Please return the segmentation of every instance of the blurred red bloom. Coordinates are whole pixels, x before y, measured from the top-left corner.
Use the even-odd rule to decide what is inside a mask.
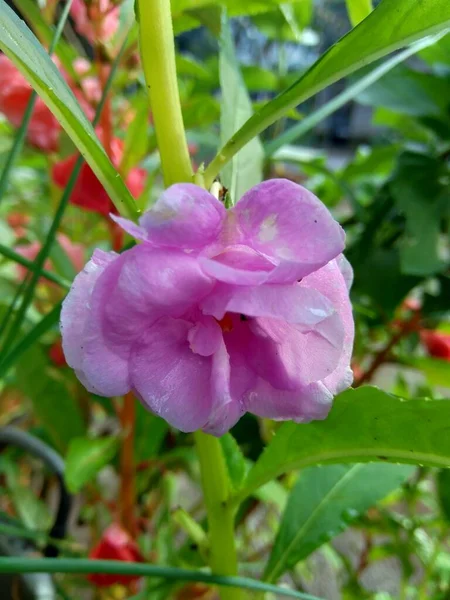
[[[107,216],[111,213],[118,213],[103,186],[87,163],[84,163],[70,198],[71,203],[87,210],[95,212]],[[53,168],[52,175],[53,180],[59,187],[63,188],[67,185],[78,157],[77,153],[67,158],[56,163]],[[129,173],[126,179],[126,183],[131,193],[134,197],[138,197],[144,190],[144,182],[146,174],[145,170],[140,168],[134,168]],[[118,167],[121,161],[123,150],[123,141],[116,138],[112,140],[111,149],[111,160],[114,166]]]
[[[121,528],[118,524],[112,524],[106,529],[97,545],[93,548],[89,554],[89,558],[103,560],[116,560],[126,562],[145,562],[141,554],[137,545],[127,532]],[[127,585],[139,579],[139,576],[128,576],[112,574],[89,574],[88,578],[90,582],[99,587],[104,587],[116,584]]]
[[[32,93],[32,88],[15,66],[6,55],[0,55],[0,110],[6,117],[10,123],[16,127],[20,126],[29,100]],[[58,150],[58,141],[61,128],[58,122],[42,100],[38,97],[33,111],[27,133],[27,139],[33,146],[47,152]]]
[[[94,5],[90,6],[83,0],[73,0],[70,12],[78,32],[92,42],[100,41],[106,42],[116,33],[119,23],[119,18],[120,8],[108,0],[100,0]]]
[[[429,354],[434,357],[450,361],[450,335],[441,332],[430,330],[422,330],[420,334],[422,342],[426,347]]]
[[[60,367],[67,366],[67,364],[62,347],[62,341],[60,337],[56,342],[53,343],[49,350],[49,355],[50,359],[54,364],[55,366]]]
[[[73,243],[66,235],[59,233],[57,236],[57,240],[68,256],[77,272],[81,271],[84,265],[84,247],[80,244]],[[34,260],[38,254],[41,247],[40,242],[34,240],[34,242],[17,246],[15,249],[17,253],[30,260]],[[29,269],[21,265],[17,264],[18,279],[24,279]],[[45,270],[52,270],[52,264],[50,259],[47,259],[44,265]]]
[[[16,236],[20,238],[25,235],[26,231],[25,226],[30,222],[30,216],[22,213],[16,212],[12,212],[7,215],[7,222],[9,226],[13,229]]]

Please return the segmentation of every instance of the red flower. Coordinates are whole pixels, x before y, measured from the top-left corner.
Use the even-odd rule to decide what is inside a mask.
[[[49,355],[50,359],[54,364],[54,365],[58,367],[62,367],[67,366],[67,364],[64,353],[62,347],[62,340],[58,339],[57,341],[53,343],[49,350]]]
[[[21,125],[26,108],[32,92],[32,88],[15,66],[6,55],[0,55],[0,110],[6,117],[10,123],[16,127]],[[58,122],[42,100],[37,97],[27,133],[27,139],[34,146],[46,152],[56,151],[58,147],[58,141],[61,128]]]
[[[117,212],[106,191],[88,164],[84,163],[82,167],[70,199],[71,203],[87,210],[95,212],[107,216],[111,213]],[[68,182],[78,157],[78,155],[73,155],[65,159],[56,163],[53,168],[52,175],[53,180],[59,187],[64,188]],[[131,193],[134,197],[138,197],[144,189],[144,182],[146,174],[145,170],[140,168],[134,168],[129,173],[126,179],[126,183]],[[112,140],[111,159],[115,167],[119,166],[123,152],[123,141],[116,138]]]
[[[441,332],[430,330],[422,330],[420,334],[422,342],[426,347],[431,356],[445,360],[450,361],[450,335]]]
[[[118,524],[111,524],[105,531],[100,541],[90,552],[89,558],[93,559],[110,560],[116,560],[126,562],[145,562],[141,554],[137,545],[127,532],[122,529]],[[139,576],[130,576],[111,574],[89,574],[88,578],[90,582],[99,587],[104,587],[116,584],[127,585],[139,579]]]

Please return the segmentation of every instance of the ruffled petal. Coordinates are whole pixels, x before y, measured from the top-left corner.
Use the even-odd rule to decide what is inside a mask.
[[[280,390],[274,388],[267,382],[260,378],[254,388],[245,398],[245,404],[248,411],[261,417],[277,420],[291,420],[301,423],[307,423],[313,420],[320,420],[326,418],[332,405],[333,396],[325,385],[319,381],[292,391]]]
[[[222,343],[222,332],[220,327],[216,320],[210,317],[203,317],[197,321],[193,327],[188,331],[188,339],[190,347],[193,352],[201,355],[202,356],[211,356],[217,351]]]
[[[284,179],[274,179],[262,183],[249,190],[231,211],[240,243],[245,244],[258,251],[277,264],[267,281],[275,283],[293,282],[317,270],[341,253],[344,247],[345,234],[340,226],[333,218],[325,206],[310,192],[301,186]]]
[[[334,313],[335,309],[332,302],[322,293],[314,289],[303,287],[299,284],[291,285],[235,286],[218,285],[201,303],[204,314],[211,314],[217,319],[222,319],[226,312],[231,312],[245,315],[249,317],[271,317],[281,319],[290,323],[303,326],[308,329],[316,325]]]
[[[257,252],[247,246],[241,245],[233,245],[221,250],[219,253],[211,257],[203,256],[199,257],[199,262],[205,273],[220,281],[232,284],[241,285],[259,285],[267,281],[271,272],[274,268],[274,264]]]
[[[202,188],[193,184],[183,183],[173,185],[165,190],[154,206],[140,218],[140,225],[147,233],[147,239],[157,246],[189,249],[200,249],[216,241],[226,215],[226,210],[222,203],[211,194]]]
[[[244,407],[238,396],[232,394],[231,385],[231,376],[230,359],[225,345],[222,338],[221,342],[212,359],[211,379],[212,409],[207,424],[203,427],[203,431],[219,437],[225,434],[229,429],[235,425],[245,411]]]
[[[127,233],[131,236],[138,240],[143,241],[148,241],[148,235],[145,229],[141,227],[132,221],[114,214],[110,212],[109,217],[123,229]]]
[[[117,276],[111,271],[110,276],[114,281],[107,285],[109,289],[104,305],[99,308],[99,318],[104,318],[104,329],[110,342],[120,344],[124,341],[131,342],[158,319],[164,316],[180,317],[211,291],[215,283],[204,274],[194,257],[174,249],[163,249],[144,244],[140,244],[121,255],[117,265]]]
[[[339,363],[333,373],[326,377],[323,382],[333,395],[339,393],[349,387],[353,380],[353,374],[350,368],[354,337],[354,323],[351,303],[348,293],[347,286],[351,280],[352,273],[350,263],[341,260],[334,260],[318,271],[305,278],[300,285],[312,288],[326,296],[333,304],[340,316],[343,326],[344,334]]]
[[[121,338],[113,344],[109,336],[110,331],[104,311],[116,285],[122,269],[123,256],[119,256],[100,276],[93,290],[90,301],[90,311],[87,319],[83,337],[82,374],[80,380],[88,390],[99,395],[107,397],[118,396],[127,393],[130,389],[128,359],[132,340],[130,336]],[[122,317],[130,321],[130,315],[126,314]]]
[[[184,320],[179,319],[163,318],[153,325],[141,340],[136,343],[131,354],[130,365],[132,386],[145,405],[154,413],[182,431],[189,432],[201,429],[209,419],[212,403],[210,380],[211,370],[211,358],[194,353],[189,347],[188,333],[193,324]]]
[[[91,306],[90,302],[93,289],[99,277],[111,263],[118,259],[118,254],[111,252],[107,253],[96,249],[91,259],[76,277],[69,292],[62,305],[60,326],[64,353],[67,363],[79,374],[82,369],[83,353],[86,325],[89,317]]]

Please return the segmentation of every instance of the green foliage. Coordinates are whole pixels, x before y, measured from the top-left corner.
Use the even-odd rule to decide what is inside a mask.
[[[245,478],[247,471],[247,467],[245,459],[236,441],[230,433],[223,435],[220,439],[228,470],[230,480],[235,489],[239,489]]]
[[[268,103],[255,115],[247,121],[222,149],[207,171],[208,181],[214,177],[217,171],[229,161],[237,152],[257,135],[285,114],[289,110],[333,83],[375,60],[403,46],[432,34],[444,31],[450,23],[450,7],[445,0],[424,0],[418,5],[415,0],[399,0],[395,3],[383,0],[377,8],[362,22],[327,51],[312,67],[284,92]],[[375,29],[379,35],[370,35]]]
[[[131,216],[136,214],[135,203],[124,183],[110,162],[93,129],[75,98],[56,67],[32,33],[7,5],[5,0],[0,1],[0,47],[9,57],[35,88],[61,123],[68,134],[107,190],[119,210]]]
[[[94,439],[86,438],[76,438],[72,439],[69,445],[66,458],[65,479],[66,486],[71,493],[77,493],[88,483],[92,483],[100,470],[112,461],[118,450],[119,442],[118,437],[109,437],[105,438]]]
[[[264,483],[292,469],[319,464],[366,461],[388,461],[444,467],[450,467],[450,441],[443,431],[450,414],[450,404],[444,401],[418,400],[406,401],[369,386],[344,392],[335,399],[333,407],[326,420],[305,425],[292,423],[284,423],[249,473],[239,497],[245,496]]]
[[[38,346],[28,348],[16,365],[17,387],[24,392],[31,402],[35,414],[56,447],[64,452],[73,438],[85,435],[85,426],[81,412],[76,400],[62,380],[50,377],[48,366],[44,353]]]
[[[265,581],[276,581],[286,571],[294,567],[296,563],[305,558],[320,546],[339,533],[348,526],[350,522],[404,482],[413,473],[414,467],[375,463],[374,464],[332,465],[311,467],[301,472],[298,480],[290,495],[264,575]]]
[[[362,20],[368,16],[373,9],[371,0],[346,0],[347,8],[351,24],[354,26],[358,25]]]
[[[221,112],[221,139],[224,144],[252,115],[252,106],[234,53],[233,42],[227,19],[224,13],[222,20],[221,48],[220,57],[220,79],[222,95]],[[237,153],[223,171],[222,176],[223,183],[229,192],[232,202],[236,203],[247,190],[262,181],[262,169],[263,149],[258,137],[255,137],[247,146]]]
[[[180,33],[176,62],[183,116],[195,171],[205,170],[208,185],[218,173],[233,202],[262,178],[287,177],[311,189],[330,209],[346,230],[346,253],[356,273],[352,289],[356,334],[353,362],[356,383],[374,381],[383,389],[360,387],[337,396],[327,420],[306,424],[276,423],[247,414],[219,443],[211,438],[209,448],[224,455],[221,472],[210,471],[218,489],[209,489],[211,510],[206,514],[193,435],[177,432],[135,400],[130,409],[134,427],[126,426],[123,400],[89,395],[60,357],[58,323],[61,302],[78,269],[58,234],[81,246],[86,259],[95,248],[121,247],[107,218],[68,204],[71,188],[60,198],[52,180],[52,165],[80,150],[119,208],[123,200],[135,216],[135,204],[118,174],[125,180],[137,166],[147,171],[146,189],[136,202],[142,210],[156,200],[163,188],[155,114],[149,116],[135,26],[126,37],[135,2],[122,2],[118,32],[107,41],[80,39],[76,27],[68,26],[55,50],[59,63],[53,66],[44,49],[55,36],[55,21],[63,18],[61,11],[26,0],[13,2],[37,37],[0,1],[0,44],[63,124],[59,149],[48,155],[26,143],[10,152],[15,135],[25,138],[26,122],[16,129],[0,115],[0,171],[6,174],[0,185],[0,336],[5,339],[0,364],[0,425],[16,422],[62,452],[67,463],[65,482],[72,493],[84,492],[79,521],[91,535],[90,542],[62,542],[58,562],[0,561],[0,570],[65,572],[57,581],[63,598],[77,598],[92,584],[68,573],[135,573],[148,577],[136,598],[170,599],[219,594],[205,586],[218,584],[223,598],[239,598],[239,586],[260,593],[314,600],[314,596],[292,590],[314,589],[319,596],[332,596],[318,587],[335,578],[343,600],[446,598],[450,589],[450,556],[448,546],[450,444],[446,430],[449,416],[448,391],[450,387],[449,361],[433,356],[421,332],[425,329],[450,334],[449,221],[449,69],[450,65],[449,4],[443,0],[380,0],[373,11],[369,0],[331,2],[260,0],[172,0],[175,33]],[[0,536],[24,537],[45,545],[55,484],[51,472],[24,453],[1,449],[0,463]],[[85,556],[111,521],[129,528],[145,559],[142,564],[71,560],[73,554]],[[212,551],[211,524],[223,532],[224,518],[235,527],[240,573],[252,578],[225,578],[206,572]],[[389,559],[395,560],[398,593],[384,594],[385,582],[366,583]],[[124,155],[117,158],[103,138],[106,153],[93,133],[100,116]],[[22,256],[20,247],[38,241],[43,249],[35,260]],[[102,99],[87,98],[85,84],[101,87]],[[86,101],[97,115],[93,127],[83,113]],[[283,587],[274,588],[260,581],[263,576],[271,582],[283,577]],[[105,466],[109,484],[103,487],[96,476]],[[82,56],[88,69],[83,75],[73,63]],[[333,45],[333,41],[349,29],[345,3],[354,28]],[[111,592],[119,596],[134,593],[118,585]],[[25,266],[30,273],[24,283],[16,265]],[[22,521],[20,526],[3,525],[3,517]],[[382,61],[377,60],[403,45],[408,47]],[[372,128],[368,128],[368,106],[373,109]],[[222,552],[229,540],[217,534]],[[221,500],[214,507],[214,495],[220,488]]]

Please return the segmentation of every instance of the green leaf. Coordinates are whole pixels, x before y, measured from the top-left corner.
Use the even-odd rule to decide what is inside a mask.
[[[407,401],[370,386],[348,390],[336,397],[331,412],[325,420],[304,424],[286,423],[281,426],[273,439],[249,473],[242,489],[237,496],[238,502],[270,480],[290,470],[320,464],[337,464],[349,462],[361,462],[384,461],[442,467],[450,467],[450,438],[446,433],[450,415],[450,402],[444,401],[416,399]]]
[[[17,362],[24,352],[25,352],[39,340],[45,333],[58,324],[61,310],[61,301],[54,306],[52,310],[41,318],[26,335],[22,337],[22,338],[4,358],[0,364],[0,378],[4,376],[9,369]]]
[[[379,107],[403,114],[416,117],[425,116],[445,116],[447,109],[447,99],[450,95],[450,83],[447,79],[438,77],[430,73],[420,73],[404,66],[400,66],[374,85],[360,94],[357,99],[361,103],[372,106]],[[442,35],[437,37],[436,42],[443,37]],[[423,47],[430,47],[434,44],[427,44]],[[432,35],[431,39],[436,38]]]
[[[373,9],[372,0],[346,0],[347,8],[349,19],[353,27],[357,25],[370,14]]]
[[[104,186],[119,212],[134,217],[137,211],[134,200],[120,176],[114,168],[96,135],[93,128],[58,70],[34,35],[5,2],[5,0],[0,0],[0,48],[11,59],[54,114]]]
[[[205,175],[208,185],[228,161],[247,143],[291,109],[333,83],[354,72],[360,68],[400,48],[425,37],[445,30],[450,24],[450,3],[446,0],[395,0],[383,0],[368,17],[335,44],[307,71],[289,88],[267,104],[244,124],[236,134],[227,142],[207,168]]]
[[[239,446],[233,436],[229,432],[220,438],[220,441],[225,458],[229,476],[232,484],[235,489],[238,489],[242,484],[245,478],[247,471],[247,464]]]
[[[20,471],[16,462],[12,462],[9,457],[3,456],[0,465],[0,472],[5,473],[8,493],[16,512],[22,523],[25,527],[34,531],[48,528],[51,522],[51,518],[48,507],[43,500],[39,499],[34,491],[28,486],[24,485],[21,481]]]
[[[437,492],[438,498],[442,513],[447,521],[450,522],[450,470],[442,469],[437,474],[436,480],[437,486]]]
[[[16,365],[16,385],[28,396],[32,403],[35,415],[42,424],[57,448],[64,452],[72,438],[85,435],[85,427],[80,409],[66,387],[61,381],[50,378],[48,370],[48,363],[44,354],[37,346],[33,346],[25,352]]]
[[[447,265],[439,254],[440,227],[444,212],[448,205],[448,184],[446,180],[446,168],[442,160],[429,155],[412,152],[404,152],[400,157],[394,178],[390,185],[391,191],[397,205],[406,218],[406,233],[400,247],[401,272],[408,275],[428,276],[440,271]]]
[[[414,472],[414,466],[373,463],[371,464],[339,465],[329,465],[309,468],[302,472],[290,495],[264,575],[263,580],[274,582],[286,571],[294,567],[296,563],[305,558],[320,546],[345,529],[350,522],[403,483]]]
[[[402,364],[405,364],[421,371],[427,379],[430,385],[437,386],[441,386],[450,388],[450,365],[448,361],[442,359],[427,357],[415,357],[401,356],[400,360]]]
[[[140,94],[134,102],[135,114],[132,122],[126,132],[123,158],[120,167],[122,173],[128,173],[130,169],[138,164],[144,157],[147,151],[148,145],[147,126],[148,128],[148,97],[144,94]]]
[[[350,85],[342,92],[323,105],[317,110],[310,114],[297,124],[284,132],[266,144],[264,148],[266,156],[270,157],[280,148],[284,145],[292,143],[297,140],[311,130],[344,105],[356,97],[361,98],[363,91],[367,89],[371,90],[374,84],[379,80],[383,80],[390,71],[399,64],[411,56],[423,49],[432,45],[442,38],[442,35],[438,35],[419,42],[390,58]],[[392,81],[390,86],[392,89]]]
[[[253,114],[252,107],[235,54],[233,40],[227,19],[224,12],[222,19],[221,46],[219,68],[222,97],[221,108],[221,138],[223,142],[233,135],[242,124]],[[237,202],[247,190],[262,181],[262,172],[263,150],[259,138],[255,137],[241,152],[237,153],[223,171],[222,182],[228,190],[233,203]]]
[[[168,430],[168,425],[165,420],[152,414],[145,408],[141,402],[135,402],[136,418],[134,436],[135,442],[134,449],[136,462],[142,462],[153,458],[157,456]]]
[[[69,446],[66,459],[65,480],[68,490],[72,493],[76,493],[80,491],[86,483],[92,481],[101,469],[111,462],[117,452],[119,444],[119,440],[115,437],[108,437],[95,439],[83,438],[77,438],[72,440]]]

